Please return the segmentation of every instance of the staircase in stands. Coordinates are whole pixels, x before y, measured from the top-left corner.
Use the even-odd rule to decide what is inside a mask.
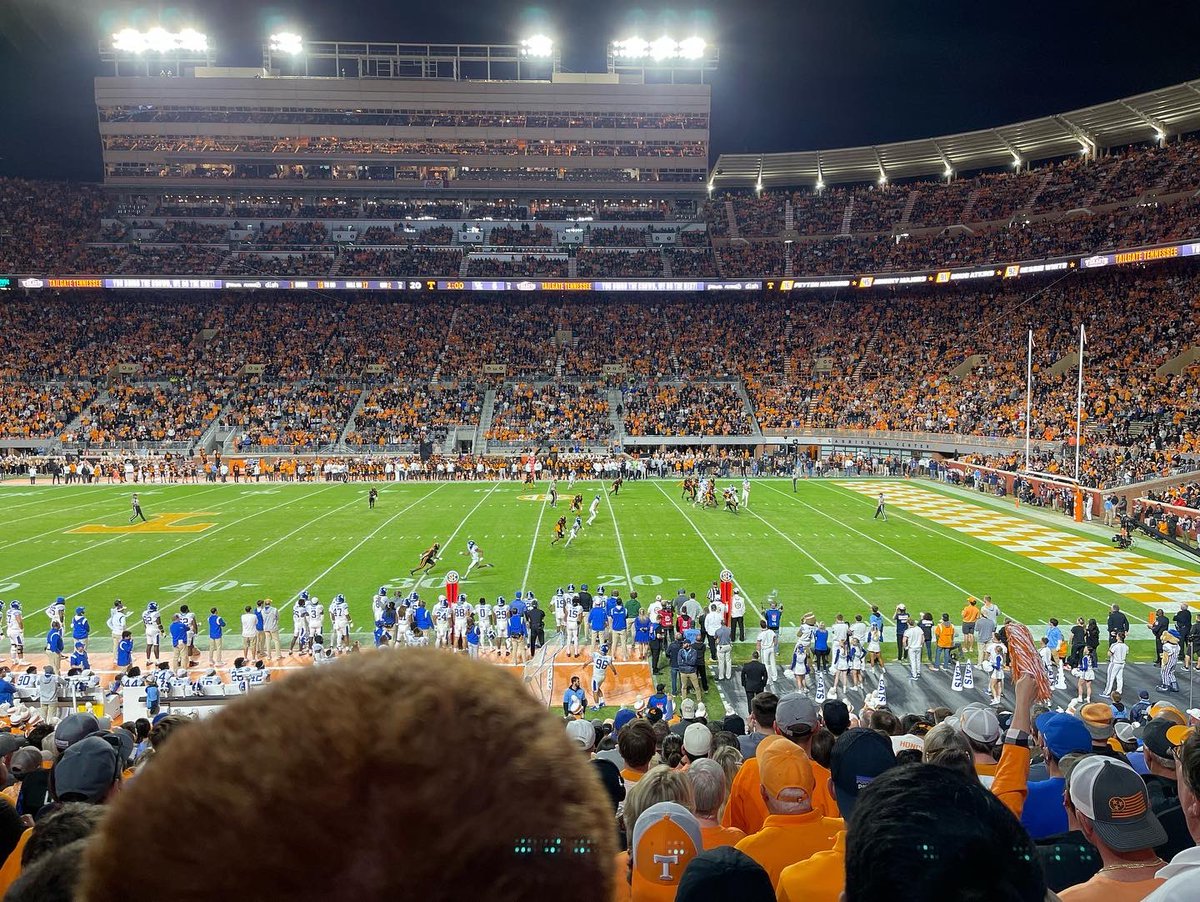
[[[762,432],[756,417],[755,410],[744,381],[739,378],[733,384],[735,389],[742,399],[744,410],[750,421],[753,435],[761,436]]]
[[[838,234],[842,236],[849,236],[851,233],[851,228],[855,199],[854,195],[851,194],[843,211],[842,222]]]
[[[741,237],[734,206],[732,200],[727,198],[725,201],[725,210],[728,227],[728,236],[732,239],[736,239]]]
[[[662,278],[667,279],[673,278],[673,270],[670,255],[665,247],[660,249],[661,263],[661,270]]]
[[[479,454],[487,453],[488,447],[487,433],[491,426],[494,412],[496,393],[496,389],[486,389],[481,409],[480,419],[476,428],[473,445],[474,453]]]
[[[1030,213],[1034,209],[1041,194],[1050,181],[1054,174],[1054,170],[1048,167],[1038,182],[1032,193],[1020,208],[1016,211],[1016,215],[1019,216]]]
[[[971,217],[976,202],[982,189],[982,185],[977,184],[970,193],[964,205],[959,222],[964,223],[971,222]]]
[[[338,446],[342,448],[346,447],[347,436],[352,432],[356,424],[356,419],[358,414],[361,410],[370,391],[370,386],[364,383],[359,395],[354,405],[339,436]]]
[[[913,189],[909,194],[899,222],[897,223],[897,227],[902,231],[908,227],[911,222],[913,212],[921,192],[917,189]]]
[[[608,394],[609,416],[612,426],[614,443],[619,446],[623,444],[625,433],[623,415],[623,395],[619,389],[609,389]],[[619,408],[622,412],[618,414]]]

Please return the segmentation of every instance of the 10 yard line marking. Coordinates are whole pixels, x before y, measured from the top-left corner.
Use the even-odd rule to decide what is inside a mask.
[[[882,547],[955,589],[966,595],[979,594],[983,593],[972,593],[945,577],[883,542],[846,524],[841,523],[828,514],[794,496],[793,501],[838,524],[859,536]],[[764,485],[764,487],[786,498],[790,496],[770,485]]]
[[[395,513],[360,540],[340,558],[307,584],[304,588],[296,593],[278,608],[281,613],[295,602],[302,591],[306,591],[339,566],[368,541],[397,518],[414,507],[422,503],[442,489],[449,483],[441,482],[435,488],[425,493],[405,507]]]
[[[913,516],[900,513],[899,518],[912,525],[938,536],[949,540],[983,554],[1016,567],[1108,608],[1109,604],[1078,589],[1024,565],[1018,561],[997,554],[982,546],[981,540],[979,546],[963,540],[952,534],[941,532],[926,525],[913,518]],[[871,503],[871,499],[846,489],[842,489],[843,494]],[[840,486],[830,485],[825,487],[836,493]],[[950,527],[944,527],[949,531]]]
[[[682,515],[715,558],[719,566],[723,569],[728,569],[720,556],[702,533],[683,508],[679,507],[676,501],[662,489],[661,484],[656,481],[654,485]],[[761,620],[762,616],[761,610],[755,605],[750,596],[742,587],[739,581],[735,578],[733,582],[738,591],[754,610]]]
[[[610,510],[614,525],[614,530],[626,577],[627,591],[633,591],[633,586],[631,574],[623,544],[622,539],[610,494],[608,492],[604,492],[605,499]]]
[[[142,561],[67,596],[66,599],[71,599],[108,583],[117,578],[147,565],[196,543],[207,539],[216,533],[250,519],[302,500],[309,499],[329,490],[334,484],[311,495],[299,495],[294,498],[276,505],[254,512],[215,529],[201,534],[196,538],[173,547],[153,557]]]

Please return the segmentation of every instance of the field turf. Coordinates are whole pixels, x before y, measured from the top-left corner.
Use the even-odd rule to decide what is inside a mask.
[[[748,628],[773,595],[783,604],[785,628],[810,609],[827,621],[840,611],[850,618],[877,603],[887,616],[901,600],[912,610],[948,611],[956,623],[966,595],[990,593],[1005,613],[1036,626],[1052,615],[1069,622],[1079,615],[1102,619],[1108,604],[1120,602],[1134,622],[1144,622],[1147,606],[1089,582],[892,505],[887,523],[873,519],[874,499],[843,480],[802,481],[794,494],[788,480],[755,480],[749,508],[736,513],[692,507],[675,482],[627,482],[615,499],[597,482],[580,483],[586,503],[602,492],[599,517],[570,547],[550,546],[552,525],[567,503],[554,510],[537,488],[510,483],[394,483],[381,486],[378,507],[368,511],[365,484],[210,484],[138,487],[150,524],[128,525],[130,486],[0,486],[0,600],[23,600],[31,649],[39,650],[47,622],[42,610],[58,594],[87,607],[99,649],[108,645],[104,620],[113,598],[121,597],[136,614],[152,599],[168,614],[184,602],[203,615],[215,605],[235,629],[241,606],[267,596],[286,609],[302,588],[328,602],[339,591],[349,600],[357,634],[370,637],[370,599],[380,585],[410,589],[417,581],[407,575],[423,549],[435,541],[443,543],[442,561],[417,585],[433,601],[448,569],[467,570],[466,541],[477,541],[492,567],[474,571],[461,587],[472,600],[532,588],[545,603],[557,587],[572,582],[637,590],[644,604],[681,586],[702,596],[723,567],[729,567],[749,601]],[[917,486],[936,493],[932,482]]]

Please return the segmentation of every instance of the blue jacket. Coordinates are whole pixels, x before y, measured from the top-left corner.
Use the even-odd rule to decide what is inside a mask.
[[[173,621],[170,626],[170,633],[173,646],[186,644],[188,631],[187,626],[183,621]]]
[[[608,620],[606,609],[602,606],[597,606],[590,609],[588,616],[588,623],[590,628],[594,631],[598,631],[602,630],[606,627]]]
[[[781,621],[782,613],[782,609],[778,608],[769,608],[762,614],[766,621],[768,628],[775,629],[779,628]]]
[[[133,648],[133,643],[132,639],[123,639],[119,642],[116,654],[116,665],[121,668],[127,668],[132,664]]]
[[[72,621],[72,632],[73,638],[77,640],[89,638],[90,630],[90,625],[85,615],[76,615]]]
[[[668,694],[665,693],[652,695],[647,702],[648,706],[659,708],[663,713],[664,720],[670,720],[674,713],[672,700]]]
[[[61,628],[55,627],[50,630],[47,636],[47,650],[52,653],[61,654],[64,649],[63,634]]]
[[[696,649],[690,646],[686,646],[680,650],[678,657],[678,669],[681,674],[697,673],[698,655]]]
[[[209,635],[210,639],[219,639],[223,637],[223,631],[226,623],[222,617],[214,614],[209,616],[208,620],[209,624]]]

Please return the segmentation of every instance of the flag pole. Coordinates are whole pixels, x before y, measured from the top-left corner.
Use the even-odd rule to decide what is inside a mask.
[[[1077,413],[1074,475],[1077,484],[1079,480],[1080,472],[1081,427],[1083,400],[1083,376],[1085,333],[1085,327],[1081,322],[1080,331],[1078,380],[1077,393]]]
[[[1031,323],[1028,330],[1027,367],[1027,391],[1025,441],[1025,469],[1027,473],[1031,470],[1031,416],[1032,394],[1032,367],[1033,331]]]

